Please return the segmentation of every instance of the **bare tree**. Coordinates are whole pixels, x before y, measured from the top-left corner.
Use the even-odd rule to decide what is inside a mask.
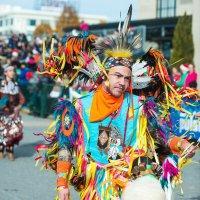
[[[75,27],[79,26],[80,22],[79,24],[79,18],[75,9],[71,6],[65,6],[61,15],[58,20],[58,21],[56,25],[56,31],[60,37],[63,33],[63,29],[69,27]]]
[[[45,35],[49,36],[53,34],[53,31],[50,25],[48,24],[41,24],[37,26],[34,32],[34,36],[40,36]]]

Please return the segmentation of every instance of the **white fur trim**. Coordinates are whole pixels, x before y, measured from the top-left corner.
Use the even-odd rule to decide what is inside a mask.
[[[180,68],[182,71],[187,71],[185,72],[189,71],[189,68],[185,66],[182,64],[181,63]]]

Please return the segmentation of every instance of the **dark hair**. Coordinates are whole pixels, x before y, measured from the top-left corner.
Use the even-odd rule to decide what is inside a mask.
[[[196,89],[197,89],[197,82],[195,81],[193,81],[189,83],[189,87]]]

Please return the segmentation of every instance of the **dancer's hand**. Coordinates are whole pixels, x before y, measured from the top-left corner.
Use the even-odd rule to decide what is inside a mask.
[[[13,119],[14,119],[16,115],[15,114],[15,113],[12,114],[8,116]]]
[[[184,155],[187,155],[184,157],[188,158],[192,158],[195,154],[196,151],[198,147],[193,145],[191,145],[191,143],[186,140],[184,140],[183,142],[182,140],[181,148],[183,149]]]
[[[20,104],[19,106],[14,107],[14,112],[17,116],[18,115],[21,108]]]
[[[200,112],[199,112],[195,114],[196,117],[200,117]]]
[[[69,200],[70,199],[69,196],[69,188],[67,188],[59,187],[58,190],[58,199],[61,200]]]

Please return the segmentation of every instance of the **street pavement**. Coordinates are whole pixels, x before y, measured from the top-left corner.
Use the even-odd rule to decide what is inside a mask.
[[[42,138],[34,135],[33,132],[42,132],[46,128],[50,121],[50,119],[46,119],[36,118],[32,116],[27,115],[23,115],[24,127],[24,138],[20,144],[20,145],[15,148],[15,154],[16,158],[14,162],[10,161],[6,158],[0,161],[0,200],[53,200],[56,192],[55,187],[55,174],[51,171],[40,170],[40,168],[35,166],[35,162],[34,159],[35,155],[34,146],[41,142]],[[200,164],[195,163],[185,169],[183,175],[184,182],[182,186],[184,193],[185,194],[181,195],[180,188],[177,188],[174,194],[174,200],[200,200]],[[194,161],[200,163],[200,153],[196,153],[198,154],[194,157]],[[79,199],[76,193],[72,190],[72,200],[77,200]]]

